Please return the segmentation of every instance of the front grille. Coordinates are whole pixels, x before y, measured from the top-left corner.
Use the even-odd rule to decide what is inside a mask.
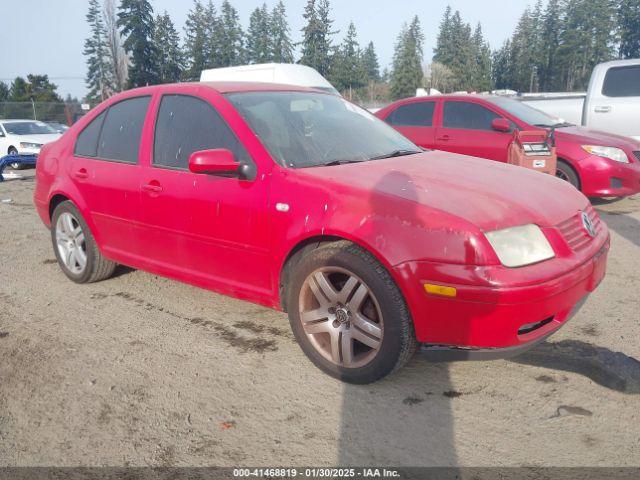
[[[634,151],[633,153],[636,158],[636,159],[640,161],[640,151]]]
[[[592,239],[586,230],[582,222],[581,212],[579,212],[556,226],[565,240],[573,251],[578,251],[586,247]],[[602,228],[601,220],[599,218],[595,210],[590,204],[585,210],[592,223],[597,236],[600,232]]]

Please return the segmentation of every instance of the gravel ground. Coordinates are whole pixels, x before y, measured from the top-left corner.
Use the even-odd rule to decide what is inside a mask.
[[[514,361],[470,362],[430,364],[418,356],[403,371],[369,387],[345,385],[326,376],[309,363],[291,337],[286,315],[139,271],[122,268],[109,281],[81,286],[69,282],[56,265],[49,236],[32,207],[33,171],[25,171],[24,179],[0,183],[0,466],[101,466],[105,465],[166,466],[382,465],[547,466],[640,466],[640,289],[640,195],[614,202],[594,202],[613,235],[607,277],[576,317],[548,342]]]

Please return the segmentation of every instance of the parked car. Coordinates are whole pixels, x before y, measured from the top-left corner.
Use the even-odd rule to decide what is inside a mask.
[[[29,120],[18,120],[4,119],[0,121],[0,156],[9,155],[37,155],[44,144],[58,139],[61,135],[44,122]],[[13,168],[21,168],[21,164],[17,161],[9,165]]]
[[[557,176],[567,181],[590,197],[611,197],[631,195],[640,191],[640,143],[632,139],[568,124],[511,98],[487,95],[446,95],[442,96],[411,98],[396,102],[375,113],[379,118],[383,119],[415,143],[422,147],[464,154],[502,162],[506,162],[513,129],[530,130],[554,128],[558,158],[557,167]]]
[[[114,96],[90,112],[55,143],[44,146],[37,165],[34,201],[41,219],[51,231],[53,248],[63,273],[79,284],[109,278],[118,262],[288,312],[293,333],[308,357],[327,373],[348,382],[371,383],[403,365],[416,348],[474,355],[511,355],[530,347],[560,328],[604,276],[609,240],[608,230],[582,193],[554,177],[515,167],[442,152],[424,152],[376,117],[336,95],[300,87],[245,82],[164,85],[131,90]]]
[[[593,70],[587,92],[581,95],[569,94],[539,94],[524,96],[523,100],[533,107],[582,126],[634,138],[640,142],[640,126],[637,120],[640,109],[640,59],[609,61],[598,65]]]
[[[200,80],[205,82],[209,81],[222,82],[232,81],[272,83],[279,84],[284,84],[314,88],[338,95],[339,93],[328,80],[327,80],[317,71],[311,67],[298,64],[268,63],[264,64],[256,64],[202,70]]]

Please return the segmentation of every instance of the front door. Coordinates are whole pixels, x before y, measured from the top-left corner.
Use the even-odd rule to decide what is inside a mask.
[[[442,125],[437,128],[436,137],[436,149],[441,150],[494,160],[506,162],[508,157],[508,147],[512,139],[511,133],[494,131],[491,125],[493,120],[501,116],[478,103],[456,100],[448,100],[444,102],[442,116]]]
[[[253,178],[233,178],[191,173],[188,168],[189,157],[195,151],[224,148],[232,151],[238,161],[254,166],[253,161],[226,122],[208,100],[197,96],[167,93],[161,97],[156,115],[155,130],[149,162],[142,174],[141,195],[144,229],[143,243],[147,249],[146,256],[156,269],[190,282],[207,286],[238,296],[250,291],[255,295],[271,291],[268,249],[266,244],[268,222],[266,213],[269,177],[258,174]]]
[[[417,145],[423,148],[434,149],[435,145],[434,141],[435,135],[433,123],[436,101],[432,100],[421,100],[401,105],[387,116],[385,121]]]

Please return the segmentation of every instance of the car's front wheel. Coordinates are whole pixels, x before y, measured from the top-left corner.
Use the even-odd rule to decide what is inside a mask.
[[[580,190],[580,181],[577,174],[573,168],[567,163],[558,159],[556,173],[556,177],[568,182],[576,188]]]
[[[63,201],[53,211],[51,234],[54,251],[59,264],[66,276],[76,283],[90,283],[102,280],[111,276],[115,270],[116,264],[102,255],[89,228],[75,205],[69,201]]]
[[[362,384],[374,382],[404,365],[415,351],[416,342],[411,317],[403,296],[388,271],[367,251],[349,242],[341,241],[322,245],[306,254],[294,265],[287,291],[287,308],[292,330],[302,349],[314,364],[327,373],[346,382]]]

